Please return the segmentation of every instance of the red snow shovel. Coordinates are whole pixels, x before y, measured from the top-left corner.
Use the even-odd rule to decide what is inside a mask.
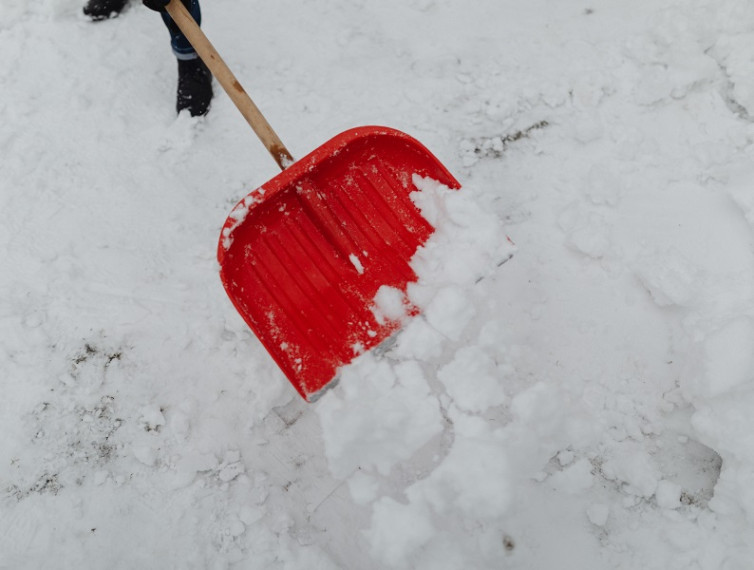
[[[232,303],[300,394],[308,401],[314,401],[336,377],[338,368],[352,361],[356,356],[382,343],[400,327],[400,322],[383,318],[375,308],[375,295],[383,285],[405,291],[408,284],[417,278],[408,261],[434,231],[408,196],[414,190],[413,175],[432,178],[453,189],[461,185],[422,144],[400,131],[383,127],[358,127],[340,134],[296,162],[179,0],[170,1],[167,10],[251,126],[283,172],[249,194],[231,212],[222,230],[218,251],[221,279]],[[408,313],[417,313],[415,308],[407,307]]]

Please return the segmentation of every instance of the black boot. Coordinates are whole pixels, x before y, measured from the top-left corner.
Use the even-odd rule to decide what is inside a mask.
[[[211,73],[199,57],[188,60],[178,60],[177,109],[178,113],[187,108],[192,116],[198,116],[205,115],[208,111],[213,94]]]
[[[83,9],[84,14],[88,16],[95,21],[103,20],[117,15],[122,11],[128,0],[89,0]]]

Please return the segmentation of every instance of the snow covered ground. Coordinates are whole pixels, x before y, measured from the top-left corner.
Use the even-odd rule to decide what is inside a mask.
[[[340,385],[315,404],[303,403],[234,311],[218,280],[215,251],[221,225],[235,202],[276,173],[276,167],[223,92],[203,120],[174,115],[175,67],[159,17],[135,2],[116,20],[92,24],[81,15],[81,0],[1,0],[0,16],[0,569],[160,568],[317,569],[751,569],[754,564],[754,10],[749,0],[430,0],[204,1],[204,29],[293,153],[300,157],[347,127],[380,123],[408,132],[426,144],[465,186],[459,193],[426,187],[419,200],[439,230],[414,262],[422,280],[409,293],[424,309],[384,355],[367,354],[344,370]]]

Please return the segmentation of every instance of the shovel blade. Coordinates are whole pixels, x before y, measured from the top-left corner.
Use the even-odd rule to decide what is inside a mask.
[[[414,175],[431,178],[453,189],[461,185],[423,145],[403,132],[383,127],[361,127],[341,133],[244,198],[231,212],[223,228],[217,253],[222,281],[232,303],[302,397],[313,402],[336,378],[338,369],[362,353],[380,344],[400,328],[400,322],[379,317],[375,311],[375,296],[382,285],[405,291],[408,284],[417,278],[409,263],[416,250],[434,231],[408,196],[416,189],[412,181]]]

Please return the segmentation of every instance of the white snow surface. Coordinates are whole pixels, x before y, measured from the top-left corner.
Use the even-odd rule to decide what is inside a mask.
[[[0,22],[0,569],[568,569],[748,570],[754,563],[754,8],[750,0],[383,0],[259,1],[205,0],[204,30],[292,151],[300,157],[340,131],[363,124],[384,124],[408,132],[428,146],[463,184],[457,192],[417,178],[417,201],[438,231],[412,262],[421,279],[408,290],[408,301],[422,308],[388,349],[364,354],[343,370],[339,385],[312,405],[299,398],[234,310],[221,287],[215,255],[221,226],[235,203],[277,173],[274,164],[220,88],[208,117],[174,116],[175,64],[159,17],[134,1],[117,19],[94,24],[81,15],[81,0],[1,0]],[[400,317],[401,296],[382,291],[382,313]]]

